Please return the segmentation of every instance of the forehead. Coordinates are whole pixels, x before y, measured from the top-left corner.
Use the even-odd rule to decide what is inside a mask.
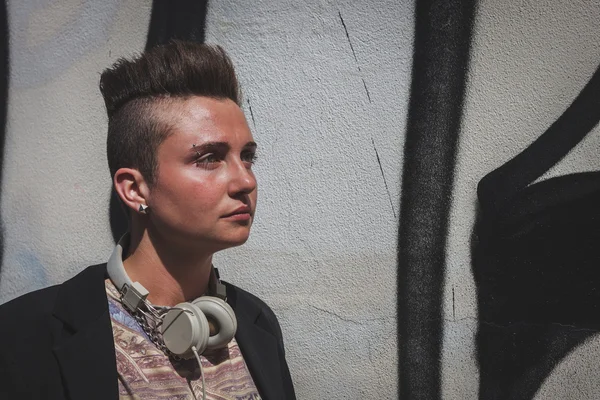
[[[200,144],[204,142],[214,141],[227,142],[232,147],[238,145],[242,146],[253,139],[245,117],[240,107],[230,99],[219,99],[196,96],[172,102],[165,111],[170,122],[170,134],[166,141],[170,141],[174,144]]]

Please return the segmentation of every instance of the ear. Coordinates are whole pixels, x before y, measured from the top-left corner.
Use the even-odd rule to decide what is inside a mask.
[[[149,196],[149,188],[147,183],[139,170],[130,168],[121,168],[115,172],[113,181],[116,192],[125,206],[135,213],[139,213],[139,208],[141,204],[148,205],[147,200]]]

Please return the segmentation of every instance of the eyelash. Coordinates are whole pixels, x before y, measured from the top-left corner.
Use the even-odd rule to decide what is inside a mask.
[[[257,157],[256,153],[249,153],[242,155],[242,160],[246,162],[248,162],[252,165],[256,162],[258,157]],[[248,159],[245,159],[245,157],[248,157]]]
[[[209,154],[202,155],[198,154],[198,156],[194,162],[197,167],[209,168],[208,167],[209,165],[215,163],[219,161],[214,153],[207,153]]]

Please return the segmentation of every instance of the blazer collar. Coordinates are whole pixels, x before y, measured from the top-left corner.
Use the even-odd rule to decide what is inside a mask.
[[[238,295],[239,289],[230,284],[226,284],[227,292],[227,300],[234,310],[238,323],[236,337],[246,363],[262,399],[267,400],[279,400],[285,398],[281,370],[278,340],[274,335],[267,331],[269,324],[259,307],[248,299],[240,299]]]
[[[106,264],[99,264],[88,268],[73,278],[63,283],[58,295],[53,315],[63,323],[63,335],[53,349],[61,371],[67,395],[69,399],[118,399],[118,387],[115,350],[104,282],[106,278]]]

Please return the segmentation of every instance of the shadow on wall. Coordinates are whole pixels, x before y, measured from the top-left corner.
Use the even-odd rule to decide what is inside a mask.
[[[4,160],[4,151],[6,128],[6,121],[8,101],[9,66],[9,40],[8,19],[6,2],[3,2],[0,8],[0,96],[3,99],[0,103],[0,171],[2,171]],[[0,259],[3,259],[4,251],[4,230],[2,221],[0,218]],[[2,181],[2,176],[0,173],[0,197],[1,199]],[[1,272],[1,261],[0,263],[0,274]]]
[[[573,103],[555,123],[523,152],[482,179],[478,186],[479,210],[472,240],[473,270],[478,292],[479,322],[477,349],[480,372],[480,399],[531,399],[555,366],[577,345],[600,330],[600,233],[600,171],[566,175],[531,184],[560,160],[592,130],[600,118],[600,67]]]
[[[440,398],[440,358],[443,325],[441,313],[447,231],[456,155],[466,82],[476,0],[418,0],[416,4],[415,34],[411,89],[404,154],[398,245],[398,313],[400,398],[407,400],[419,399],[434,400]]]
[[[206,15],[208,4],[208,0],[182,0],[176,1],[153,0],[150,24],[147,37],[146,50],[158,45],[166,43],[173,39],[178,39],[204,43],[206,20]],[[113,188],[111,192],[109,211],[110,226],[115,244],[128,228],[128,217],[121,206],[119,198]]]

